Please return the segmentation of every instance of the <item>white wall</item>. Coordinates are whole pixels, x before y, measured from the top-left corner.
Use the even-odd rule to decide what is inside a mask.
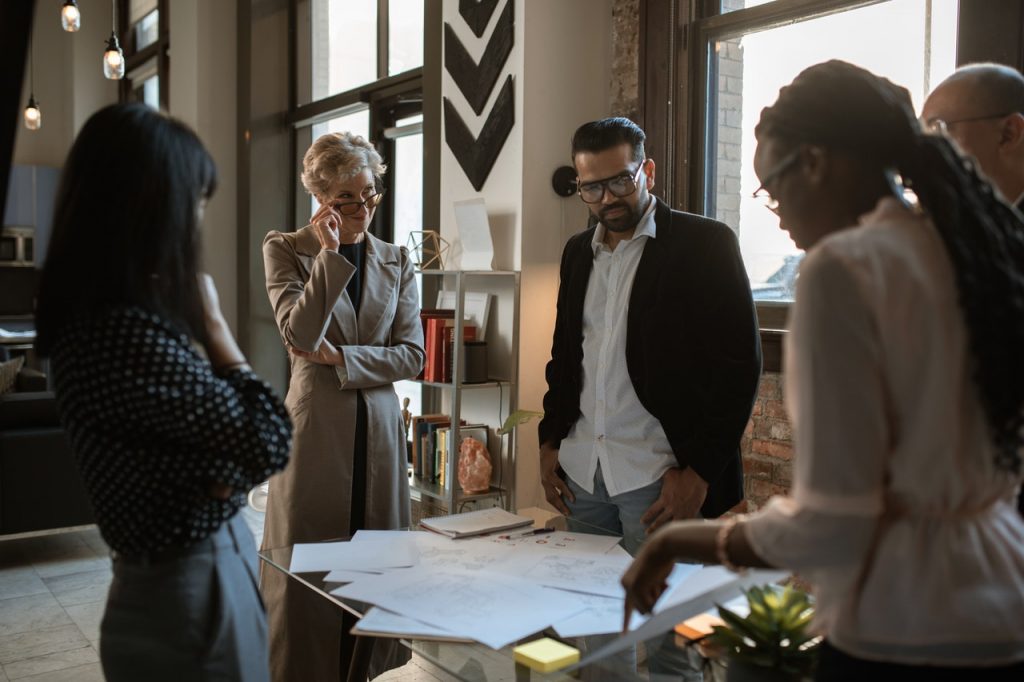
[[[170,113],[193,127],[215,160],[219,178],[218,189],[206,209],[203,230],[203,265],[216,283],[225,317],[233,330],[237,331],[237,199],[236,146],[239,134],[236,118],[237,86],[236,78],[237,42],[236,2],[229,0],[176,0],[169,4],[170,58],[170,79],[169,102]]]
[[[544,368],[550,354],[561,249],[568,237],[586,227],[586,210],[577,199],[561,199],[551,190],[550,177],[558,166],[570,164],[570,136],[581,123],[607,115],[610,65],[611,0],[559,0],[555,2],[517,0],[515,10],[515,44],[499,83],[510,73],[515,77],[516,123],[481,192],[476,194],[448,146],[442,145],[441,172],[441,234],[458,248],[452,202],[481,195],[485,199],[495,238],[496,267],[522,270],[518,407],[539,410],[545,389]],[[529,507],[543,503],[537,460],[536,421],[519,429],[517,442],[516,507]],[[451,24],[475,60],[479,58],[503,5],[498,6],[482,40],[475,37],[458,14],[458,0],[443,0],[443,19]],[[493,92],[481,118],[475,115],[446,71],[442,81],[442,94],[451,99],[473,133],[477,134],[497,94]]]
[[[13,159],[14,164],[62,167],[75,135],[88,117],[98,109],[117,100],[117,83],[103,78],[101,61],[105,40],[110,34],[110,4],[101,0],[79,0],[83,19],[80,31],[73,33],[64,32],[60,23],[60,3],[36,2],[33,29],[35,95],[42,113],[42,127],[35,131],[26,130],[22,122],[21,113],[29,98],[29,68],[26,64]]]

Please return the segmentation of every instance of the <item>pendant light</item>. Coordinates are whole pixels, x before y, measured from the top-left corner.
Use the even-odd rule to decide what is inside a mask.
[[[76,0],[66,0],[61,9],[61,24],[64,31],[69,32],[78,32],[81,26],[81,16]]]
[[[103,71],[106,78],[113,80],[119,80],[125,76],[125,62],[122,49],[119,44],[116,30],[117,26],[116,19],[116,0],[112,0],[112,32],[110,37],[107,42],[106,49],[103,55]]]
[[[29,38],[30,55],[29,53],[30,69],[30,97],[27,105],[23,113],[24,117],[24,125],[29,130],[38,130],[41,126],[41,112],[34,98],[34,71],[33,48],[32,37],[30,33]]]

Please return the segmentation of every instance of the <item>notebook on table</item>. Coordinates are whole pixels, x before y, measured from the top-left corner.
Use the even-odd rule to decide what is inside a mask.
[[[517,515],[500,508],[485,509],[450,515],[426,518],[421,520],[420,525],[429,530],[454,538],[468,537],[507,530],[532,525],[533,519]]]

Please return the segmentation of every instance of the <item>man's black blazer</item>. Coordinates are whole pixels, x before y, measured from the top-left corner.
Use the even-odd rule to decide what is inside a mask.
[[[680,466],[693,468],[710,486],[701,512],[705,518],[718,517],[744,498],[739,444],[755,399],[761,368],[760,338],[750,287],[734,233],[724,224],[701,216],[675,211],[658,199],[655,211],[656,238],[648,239],[638,265],[630,297],[627,325],[626,360],[628,372],[642,406],[660,422]],[[562,254],[556,320],[551,357],[546,369],[548,390],[543,399],[544,415],[539,426],[540,442],[559,446],[579,417],[582,382],[583,305],[593,264],[592,240],[596,226],[570,238]]]

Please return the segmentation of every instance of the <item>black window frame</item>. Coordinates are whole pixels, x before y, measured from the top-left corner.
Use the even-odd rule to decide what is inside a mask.
[[[671,207],[696,213],[706,211],[708,120],[709,49],[719,37],[774,27],[880,3],[888,0],[777,0],[753,7],[722,13],[720,0],[640,0],[639,90],[640,122],[648,136],[647,154],[658,161],[661,196]],[[1024,22],[1024,0],[988,0],[984,3],[960,1],[958,12],[957,66],[978,61],[996,61],[1024,70],[1024,36],[1019,28]],[[787,328],[790,303],[756,302],[765,355],[765,370],[778,371],[781,367],[781,339]]]
[[[169,56],[169,0],[157,0],[158,24],[158,36],[156,41],[140,50],[136,49],[135,40],[135,23],[129,24],[130,0],[117,0],[117,18],[118,36],[125,58],[125,77],[119,81],[118,92],[120,102],[132,101],[133,82],[129,77],[132,71],[142,66],[152,59],[156,58],[160,110],[169,112],[169,91],[170,87],[169,74],[170,63]]]

